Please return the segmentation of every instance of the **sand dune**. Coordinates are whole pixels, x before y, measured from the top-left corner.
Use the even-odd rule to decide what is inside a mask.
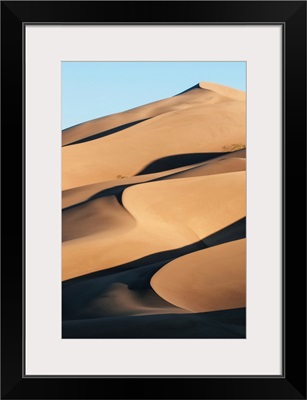
[[[126,208],[134,217],[140,225],[156,227],[163,233],[163,227],[167,225],[175,228],[177,232],[181,231],[184,238],[190,232],[194,233],[199,240],[245,216],[245,171],[231,173],[178,179],[148,183],[131,187],[123,191],[123,202]]]
[[[63,279],[68,279],[82,274],[82,270],[88,273],[118,265],[154,253],[184,246],[200,240],[245,216],[245,171],[198,177],[193,177],[146,183],[129,187],[123,191],[122,200],[123,206],[116,202],[115,197],[94,200],[86,204],[82,204],[63,213],[63,238],[67,241],[63,243],[62,255],[65,266],[63,270]],[[116,228],[116,235],[111,234]],[[76,235],[83,236],[76,239]]]
[[[167,100],[171,102],[186,102],[185,98],[189,96],[188,105],[189,106],[171,111],[158,107],[160,113],[138,124],[104,137],[78,144],[63,147],[62,164],[62,180],[63,190],[105,180],[112,180],[120,176],[125,176],[129,177],[137,174],[152,162],[169,156],[193,153],[197,154],[226,152],[229,147],[235,144],[245,145],[245,101],[222,96],[212,91],[198,88]],[[196,89],[195,100],[193,94]],[[65,132],[63,137],[69,133]]]
[[[246,267],[246,244],[244,239],[224,244],[189,254],[171,262],[158,271],[151,279],[151,286],[160,297],[175,305],[189,310],[195,312],[204,312],[245,307],[246,301],[245,285]]]
[[[174,179],[178,177],[193,176],[200,176],[199,172],[201,171],[201,175],[206,175],[239,171],[245,170],[246,166],[246,150],[241,150],[229,153],[205,162],[190,165],[161,172],[131,177],[127,178],[123,176],[119,176],[117,180],[105,181],[70,189],[63,191],[62,200],[62,205],[63,209],[92,199],[93,197],[98,196],[104,191],[117,192],[116,187],[121,191],[127,186],[127,187],[133,184],[147,182],[163,178],[170,179]],[[178,173],[187,171],[186,175]],[[237,159],[234,163],[231,159],[233,158]],[[200,169],[196,170],[197,167],[203,167]]]
[[[64,130],[62,141],[63,145],[73,143],[81,139],[87,138],[99,133],[114,129],[124,129],[125,125],[135,123],[172,111],[188,108],[199,103],[213,104],[219,101],[224,101],[229,98],[241,101],[245,101],[245,93],[241,91],[207,82],[201,82],[200,84],[181,94],[173,97],[145,105],[123,112],[85,122]]]
[[[246,160],[245,93],[225,86],[207,82],[201,83],[173,97],[80,124],[63,131],[62,166],[62,310],[63,320],[62,333],[64,338],[220,338],[245,338],[245,310]]]

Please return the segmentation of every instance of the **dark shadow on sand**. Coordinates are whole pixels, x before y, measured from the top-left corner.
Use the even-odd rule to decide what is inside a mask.
[[[211,235],[206,237],[203,241],[206,246],[210,247],[237,240],[242,239],[246,237],[246,217],[241,219],[216,232]]]
[[[182,314],[162,314],[138,316],[128,316],[64,321],[62,325],[62,338],[129,338],[133,339],[138,338],[192,338],[196,339],[211,338],[222,338],[241,339],[246,337],[246,308],[233,309],[202,313]]]
[[[240,239],[245,236],[245,218],[244,218],[195,243],[175,249],[152,254],[130,262],[107,269],[88,274],[62,282],[62,315],[63,321],[62,330],[63,338],[245,338],[245,309],[228,310],[205,313],[183,314],[163,314],[136,316],[119,315],[115,316],[107,315],[105,311],[90,307],[93,301],[103,297],[110,289],[114,283],[125,285],[129,291],[137,291],[139,297],[151,290],[154,297],[162,303],[167,303],[152,291],[150,284],[151,277],[160,269],[168,263],[181,256],[227,242]]]
[[[95,200],[99,198],[110,196],[115,196],[120,204],[122,205],[122,197],[123,191],[127,188],[131,186],[135,186],[134,182],[133,184],[121,185],[112,187],[101,191],[90,197],[86,200],[76,204],[67,207],[63,209],[62,208],[62,212],[66,212],[66,211],[74,209],[87,203]]]
[[[82,139],[63,145],[63,147],[71,145],[83,143],[97,139],[116,133],[133,126],[138,124],[149,119],[148,117],[147,119],[143,119],[131,122],[108,130],[104,131],[98,133]]]
[[[154,173],[161,172],[199,163],[208,161],[221,156],[228,154],[224,152],[218,152],[214,153],[192,153],[171,155],[171,156],[161,158],[154,161],[148,165],[142,170],[136,174],[136,176],[149,174]]]
[[[91,309],[91,304],[95,298],[103,298],[107,292],[111,289],[114,284],[120,284],[126,286],[130,293],[137,292],[139,297],[151,291],[151,295],[155,297],[155,303],[157,299],[161,306],[166,305],[177,310],[177,307],[172,305],[161,298],[153,291],[150,285],[150,280],[155,273],[171,260],[166,260],[149,264],[145,264],[136,268],[128,268],[117,271],[113,271],[113,274],[103,275],[91,274],[91,279],[82,279],[76,280],[70,285],[66,285],[63,281],[62,302],[62,320],[97,318],[111,316],[107,310]]]
[[[197,84],[179,93],[172,97],[176,97],[180,95],[190,91],[197,88],[201,88],[200,87],[198,82]]]

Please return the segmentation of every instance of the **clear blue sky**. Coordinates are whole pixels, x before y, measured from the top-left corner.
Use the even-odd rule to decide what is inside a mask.
[[[246,62],[62,62],[62,129],[96,118],[129,109],[158,100],[175,95],[202,81],[210,81],[242,90],[246,90]]]

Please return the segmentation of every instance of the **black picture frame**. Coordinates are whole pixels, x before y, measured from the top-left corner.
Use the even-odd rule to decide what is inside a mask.
[[[306,184],[306,1],[300,1],[156,1],[125,2],[109,1],[1,1],[1,147],[2,185],[1,208],[2,222],[1,261],[1,399],[163,399],[306,399]],[[23,375],[24,355],[24,300],[24,246],[25,242],[24,209],[25,202],[24,183],[24,86],[23,75],[24,53],[23,32],[25,25],[30,23],[49,24],[183,24],[282,24],[284,41],[283,90],[284,121],[283,160],[283,225],[284,311],[283,352],[284,366],[282,376],[192,377],[118,377],[113,378],[91,377],[29,377]]]

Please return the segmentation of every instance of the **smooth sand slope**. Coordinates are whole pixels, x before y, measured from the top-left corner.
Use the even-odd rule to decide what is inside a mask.
[[[62,140],[63,145],[67,145],[98,134],[115,129],[124,130],[126,125],[133,124],[172,111],[180,110],[191,107],[196,104],[202,103],[213,104],[219,101],[227,101],[227,98],[234,99],[240,101],[245,101],[245,92],[209,82],[202,82],[179,95],[135,108],[130,110],[85,122],[64,130]]]
[[[70,338],[194,338],[240,338],[245,336],[245,263],[246,167],[245,93],[234,89],[211,83],[203,82],[176,96],[81,124],[63,131],[62,166],[62,278],[63,338]]]
[[[167,99],[167,103],[177,103],[171,109],[160,105],[151,118],[140,123],[109,135],[82,143],[63,147],[62,166],[62,184],[64,190],[106,180],[112,180],[124,176],[130,177],[137,174],[154,161],[167,158],[174,155],[191,154],[208,154],[226,152],[228,147],[237,144],[245,145],[245,99],[239,100],[241,92],[234,97],[230,97],[199,87],[177,96]],[[129,110],[128,113],[138,113],[139,109]],[[154,105],[147,105],[146,109],[156,109]],[[120,114],[118,124],[122,125],[122,114]],[[83,124],[73,129],[86,128]],[[63,138],[68,134],[64,131]],[[178,110],[178,102],[181,102]]]
[[[152,278],[150,283],[152,287],[159,296],[171,303],[180,307],[196,312],[203,312],[245,307],[246,251],[246,246],[245,239],[242,239],[203,250],[198,251],[179,258],[171,262],[159,270]]]

